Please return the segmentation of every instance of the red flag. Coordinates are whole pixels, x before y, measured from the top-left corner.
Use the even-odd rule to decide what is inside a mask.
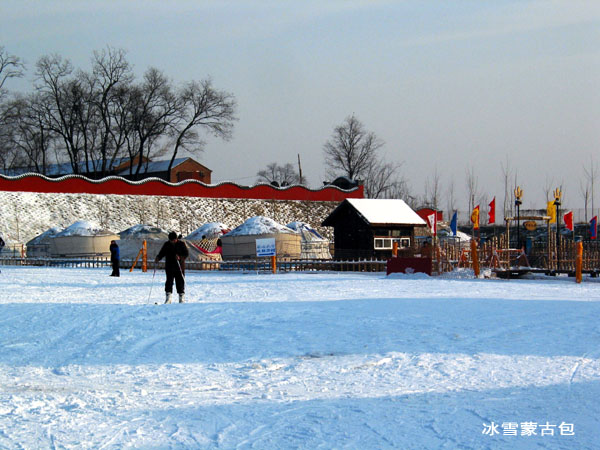
[[[495,222],[495,196],[491,202],[490,201],[489,207],[488,217],[489,216],[488,224],[494,224]]]
[[[568,229],[571,231],[575,230],[574,229],[573,224],[573,212],[571,211],[567,212],[569,213],[564,214],[563,219],[567,229]]]
[[[430,228],[434,237],[437,235],[437,214],[435,211],[434,213],[427,216]]]

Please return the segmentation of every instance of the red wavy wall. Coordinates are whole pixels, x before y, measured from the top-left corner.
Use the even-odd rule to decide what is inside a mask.
[[[156,179],[152,179],[138,182],[132,182],[116,177],[109,177],[102,180],[92,180],[76,175],[62,177],[58,179],[50,179],[40,175],[30,175],[15,177],[7,177],[0,175],[0,191],[51,193],[78,193],[101,194],[134,195],[198,197],[211,198],[226,198],[282,200],[323,201],[341,201],[347,198],[364,198],[364,192],[363,185],[352,191],[346,191],[333,187],[326,187],[316,190],[309,189],[301,186],[278,188],[268,185],[258,185],[251,187],[240,186],[233,183],[224,183],[217,185],[208,185],[192,180],[185,181],[175,184]]]

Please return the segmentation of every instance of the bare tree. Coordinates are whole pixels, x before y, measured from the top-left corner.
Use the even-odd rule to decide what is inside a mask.
[[[96,89],[92,98],[92,102],[97,110],[99,133],[98,158],[101,166],[95,168],[101,178],[109,173],[116,159],[122,156],[126,142],[126,134],[131,130],[128,121],[127,108],[125,104],[127,100],[127,93],[133,80],[133,75],[124,50],[109,47],[101,51],[95,51],[92,61],[92,76],[96,81]]]
[[[60,137],[74,173],[79,173],[84,166],[88,167],[90,148],[93,144],[93,138],[87,133],[90,129],[92,112],[89,104],[90,96],[89,86],[80,78],[73,76],[73,67],[70,62],[57,55],[41,57],[36,66],[36,90],[42,100],[44,119],[47,128]]]
[[[367,198],[387,198],[399,184],[403,181],[398,174],[401,166],[400,164],[391,163],[386,163],[379,160],[375,159],[371,164],[366,173],[365,180],[365,194]]]
[[[130,174],[137,178],[142,171],[141,170],[153,156],[154,146],[160,138],[166,133],[175,117],[177,109],[177,100],[172,90],[170,82],[162,72],[155,68],[150,68],[144,75],[144,79],[141,85],[133,86],[130,91],[130,99],[128,103],[132,130],[134,136],[128,139],[128,151],[131,162],[130,169]]]
[[[580,192],[582,196],[582,198],[584,202],[584,208],[585,220],[587,223],[588,219],[588,207],[590,195],[590,184],[587,182],[580,181]],[[592,213],[593,215],[593,211],[592,209]]]
[[[456,209],[455,204],[456,200],[455,196],[456,196],[454,179],[452,178],[449,182],[447,192],[447,206],[448,216],[451,216]]]
[[[590,157],[590,163],[589,167],[584,167],[584,171],[587,182],[589,186],[589,194],[591,198],[591,212],[592,218],[595,214],[594,213],[595,206],[594,201],[594,196],[596,180],[598,176],[597,166],[593,158],[594,157]],[[587,207],[586,209],[586,222],[587,220]]]
[[[472,165],[467,168],[467,193],[469,196],[469,206],[468,211],[472,211],[475,207],[475,203],[479,196],[479,188],[478,184],[477,175],[475,175],[475,170]]]
[[[512,215],[512,204],[513,206],[512,198],[511,177],[512,171],[509,160],[507,155],[505,163],[501,163],[502,174],[503,178],[504,190],[503,213],[504,217],[508,217]]]
[[[200,82],[193,81],[185,84],[178,94],[178,107],[175,115],[175,119],[171,124],[171,131],[175,142],[168,170],[170,170],[175,159],[180,149],[184,149],[191,153],[202,151],[204,143],[199,136],[198,130],[203,129],[217,137],[229,139],[232,134],[236,103],[232,94],[214,89],[211,80],[204,80]]]
[[[18,78],[23,76],[24,66],[22,60],[18,57],[10,54],[5,50],[4,46],[0,46],[0,100],[3,96],[4,92],[4,86],[7,80],[11,78]]]
[[[414,209],[418,208],[419,204],[419,199],[412,192],[407,180],[399,177],[390,186],[385,193],[385,198],[397,199],[401,199],[405,201],[410,207]]]
[[[282,166],[275,163],[269,163],[266,168],[257,172],[258,181],[264,181],[277,186],[286,186],[298,183],[300,178],[294,167],[290,162]]]
[[[343,124],[335,127],[332,137],[324,145],[324,153],[329,176],[334,178],[341,173],[351,179],[356,180],[365,178],[369,170],[377,159],[377,152],[383,146],[383,142],[373,133],[366,130],[361,122],[353,115],[346,118]]]
[[[7,123],[10,130],[10,135],[8,142],[11,148],[20,155],[18,162],[18,167],[25,167],[37,173],[46,174],[51,153],[51,148],[54,137],[53,133],[46,127],[44,113],[41,104],[42,100],[38,94],[34,93],[27,96],[18,96],[8,104],[11,112],[11,120]]]
[[[426,179],[425,186],[425,193],[424,202],[435,210],[437,210],[440,202],[440,198],[441,184],[440,178],[441,178],[436,165],[433,172],[428,175]]]

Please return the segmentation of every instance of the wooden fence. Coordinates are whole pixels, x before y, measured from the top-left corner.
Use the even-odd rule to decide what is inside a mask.
[[[524,249],[507,248],[506,238],[502,235],[487,240],[478,249],[478,259],[481,268],[508,269],[518,267],[528,267],[553,272],[571,273],[575,271],[576,242],[563,236],[560,238],[558,248],[556,244],[556,236],[552,235],[545,241],[533,242],[527,253]],[[473,261],[473,256],[468,242],[460,242],[444,241],[437,246],[435,254],[433,258],[434,272],[444,272],[463,267],[472,267]],[[583,240],[583,271],[596,273],[600,271],[600,242],[589,240]]]

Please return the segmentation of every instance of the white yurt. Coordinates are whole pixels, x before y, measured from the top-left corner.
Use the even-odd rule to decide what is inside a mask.
[[[51,256],[51,247],[52,239],[62,230],[58,227],[52,227],[41,234],[35,237],[26,243],[27,253],[27,258],[46,258]]]
[[[52,257],[78,257],[97,256],[110,257],[110,252],[109,248],[111,240],[118,240],[119,236],[112,232],[104,229],[94,222],[86,221],[81,220],[74,223],[57,234],[51,240],[51,244],[50,249]]]
[[[141,225],[135,225],[119,233],[120,238],[117,242],[119,247],[121,260],[135,260],[143,246],[143,241],[146,240],[147,246],[147,254],[149,259],[153,258],[159,251],[164,242],[168,239],[168,232],[160,228],[149,225],[139,224]]]
[[[329,240],[325,238],[307,223],[295,221],[285,225],[289,228],[300,234],[301,238],[301,259],[331,259],[332,257],[329,250]]]
[[[256,216],[249,219],[241,225],[223,236],[221,239],[223,245],[222,250],[222,255],[225,260],[254,258],[256,255],[256,239],[260,239],[275,238],[276,252],[278,257],[287,258],[299,258],[301,253],[301,236],[293,230],[285,226],[280,224],[269,218],[262,216]]]

